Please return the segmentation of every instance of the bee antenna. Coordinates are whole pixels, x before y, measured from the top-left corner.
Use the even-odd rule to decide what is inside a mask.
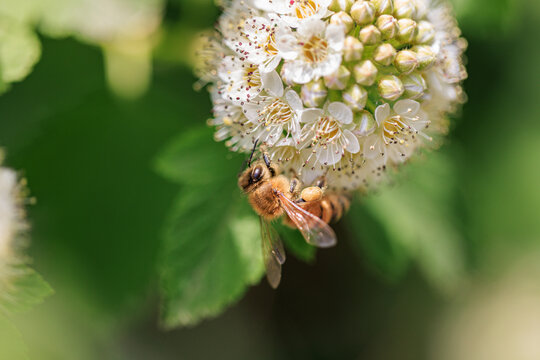
[[[248,161],[247,166],[250,167],[254,156],[254,154],[256,150],[259,140],[258,138],[254,143],[254,146]]]

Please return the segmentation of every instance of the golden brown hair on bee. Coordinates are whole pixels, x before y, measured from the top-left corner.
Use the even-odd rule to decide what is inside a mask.
[[[248,168],[240,176],[238,182],[239,187],[248,195],[249,202],[253,208],[259,215],[268,220],[275,219],[283,214],[283,210],[276,194],[275,190],[279,191],[289,198],[291,197],[290,182],[285,176],[279,175],[279,169],[274,165],[268,164],[263,161],[258,161]]]

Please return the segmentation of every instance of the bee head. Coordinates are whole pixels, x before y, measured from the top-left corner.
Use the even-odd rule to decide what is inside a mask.
[[[274,165],[262,160],[256,162],[251,166],[244,171],[240,176],[238,182],[239,187],[246,193],[248,193],[252,191],[262,184],[269,180],[273,177],[277,175],[278,169]]]

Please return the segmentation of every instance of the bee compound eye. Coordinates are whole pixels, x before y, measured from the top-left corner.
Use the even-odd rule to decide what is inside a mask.
[[[258,166],[252,171],[251,178],[253,182],[257,182],[262,179],[263,173],[263,168],[260,166]]]

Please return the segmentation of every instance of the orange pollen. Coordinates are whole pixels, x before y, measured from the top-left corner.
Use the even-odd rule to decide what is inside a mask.
[[[291,107],[287,103],[280,99],[276,98],[273,102],[263,108],[259,113],[260,122],[263,122],[265,126],[282,124],[287,123],[292,119],[294,113]]]
[[[304,56],[309,62],[314,63],[318,63],[326,59],[328,52],[328,44],[326,40],[321,38],[317,36],[312,36],[308,42],[301,44],[303,47],[303,52]]]
[[[407,136],[410,132],[410,127],[404,123],[402,118],[398,115],[389,118],[384,121],[382,126],[383,130],[383,138],[386,144],[394,142],[401,136]],[[402,141],[404,139],[398,139]]]
[[[260,73],[257,66],[247,66],[244,70],[244,80],[250,88],[251,87],[257,88],[262,85],[260,74]]]
[[[277,55],[278,53],[278,51],[277,46],[275,40],[275,32],[272,32],[268,37],[267,41],[264,47],[265,52],[270,55]]]
[[[339,123],[332,117],[323,117],[317,122],[316,129],[316,141],[322,140],[326,143],[334,141],[341,136],[342,131]]]
[[[300,19],[304,19],[308,17],[312,16],[317,13],[320,7],[315,1],[311,0],[297,0],[296,3],[295,13],[297,18]]]

